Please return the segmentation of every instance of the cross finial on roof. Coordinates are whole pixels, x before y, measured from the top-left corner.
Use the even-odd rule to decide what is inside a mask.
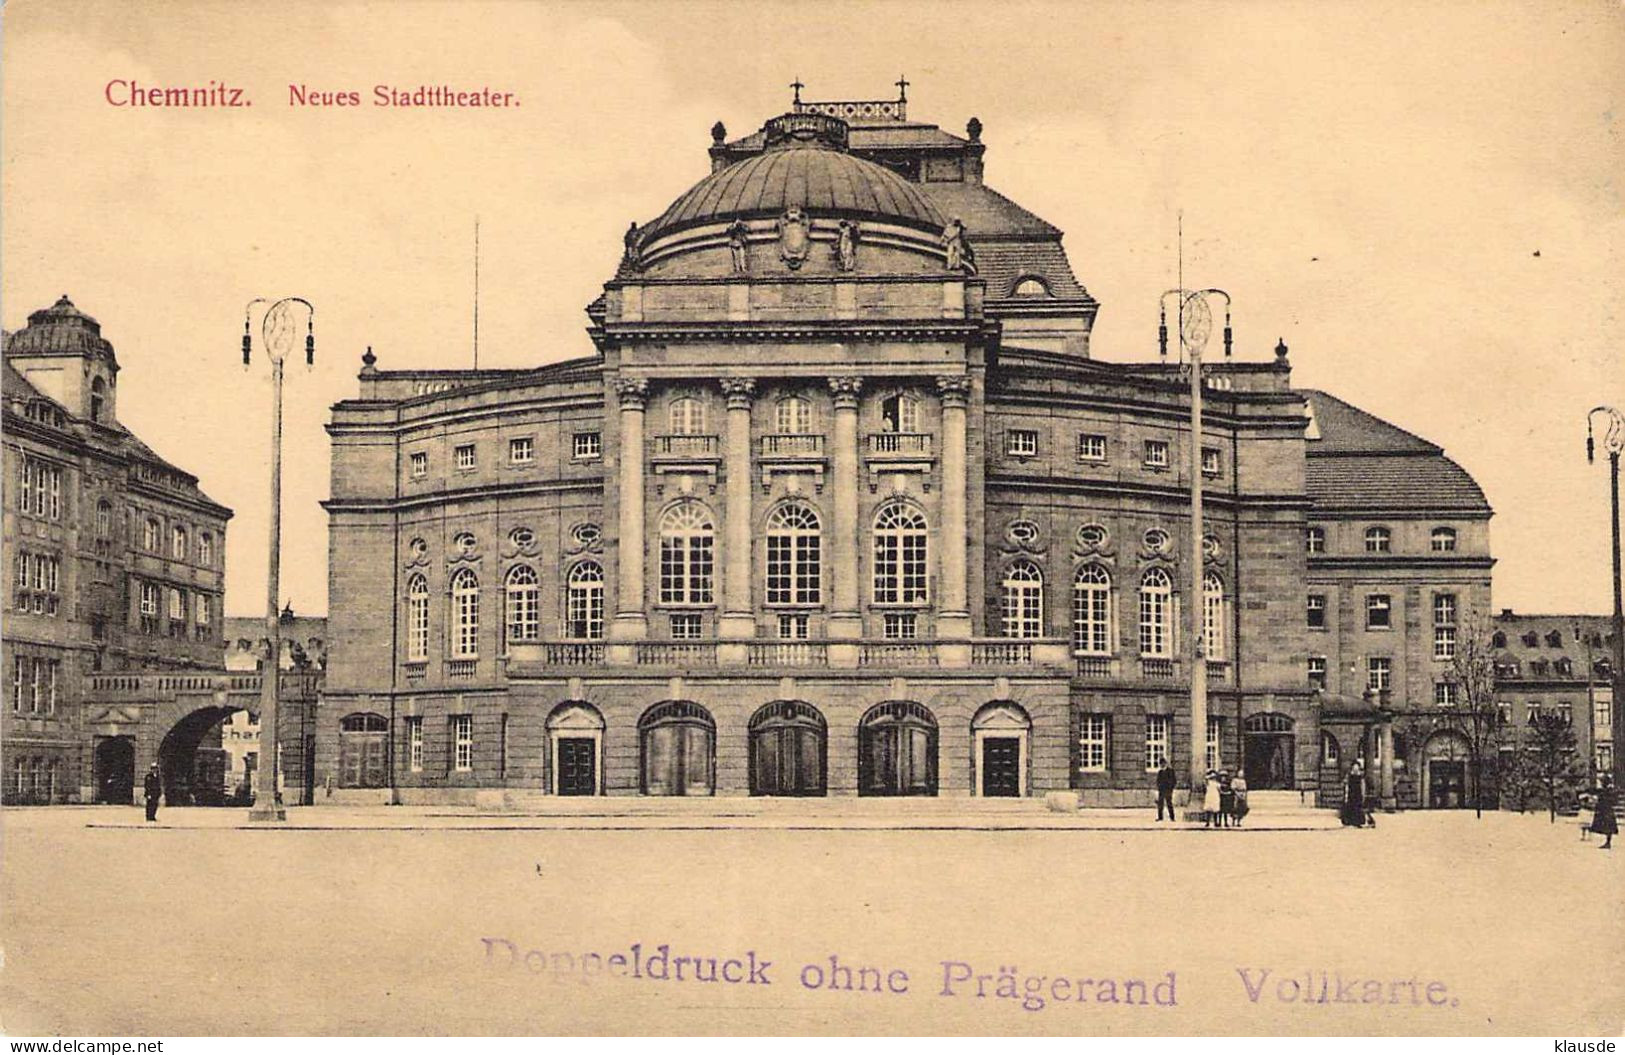
[[[895,83],[899,90],[899,102],[906,102],[906,89],[910,83],[906,79],[906,75],[900,75],[899,80]]]
[[[794,91],[793,103],[797,104],[801,104],[801,91],[806,85],[800,81],[799,76],[789,85]]]

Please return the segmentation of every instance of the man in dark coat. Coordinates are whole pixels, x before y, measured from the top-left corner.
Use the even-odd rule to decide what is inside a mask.
[[[143,785],[146,809],[146,820],[153,823],[156,819],[162,788],[162,782],[158,763],[154,762],[145,777]]]
[[[1596,800],[1591,830],[1606,837],[1600,849],[1611,849],[1612,836],[1618,832],[1618,823],[1616,814],[1618,794],[1610,776],[1604,774]]]
[[[1165,759],[1156,776],[1157,796],[1157,817],[1159,821],[1164,819],[1164,812],[1166,809],[1166,819],[1172,821],[1174,817],[1173,793],[1176,785],[1176,773],[1169,760]]]

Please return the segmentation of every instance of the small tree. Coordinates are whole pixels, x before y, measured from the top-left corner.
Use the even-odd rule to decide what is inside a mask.
[[[1460,628],[1451,665],[1452,701],[1439,709],[1442,723],[1460,735],[1468,746],[1469,785],[1476,817],[1482,818],[1483,792],[1483,774],[1486,760],[1497,750],[1500,721],[1500,713],[1496,695],[1495,664],[1491,644],[1492,628],[1482,616],[1473,616]]]
[[[1570,722],[1555,714],[1541,714],[1533,719],[1518,752],[1518,766],[1527,784],[1545,794],[1550,820],[1555,823],[1560,798],[1565,801],[1573,799],[1586,784],[1586,771],[1579,758],[1577,740]]]

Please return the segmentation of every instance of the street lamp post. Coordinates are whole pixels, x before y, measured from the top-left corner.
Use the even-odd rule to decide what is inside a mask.
[[[1601,413],[1606,423],[1603,445],[1610,463],[1613,585],[1613,629],[1612,698],[1613,768],[1616,787],[1625,785],[1625,751],[1620,750],[1625,743],[1625,708],[1620,707],[1625,688],[1625,609],[1622,605],[1619,470],[1621,453],[1625,450],[1625,415],[1611,406],[1604,405],[1593,408],[1587,415],[1587,463],[1594,462],[1595,446],[1592,420]]]
[[[249,813],[250,822],[278,822],[286,820],[286,811],[278,796],[279,742],[277,725],[281,643],[279,603],[283,363],[295,347],[298,311],[302,306],[306,324],[304,344],[307,367],[313,364],[314,348],[313,327],[314,307],[301,297],[287,297],[273,302],[257,297],[246,305],[241,352],[245,369],[249,366],[251,354],[251,320],[255,306],[269,304],[262,315],[262,335],[272,374],[271,469],[266,623],[268,652],[262,668],[260,706],[260,763],[256,772],[255,799]]]
[[[1205,635],[1205,537],[1203,513],[1203,380],[1201,355],[1211,334],[1212,314],[1207,302],[1210,295],[1224,298],[1225,308],[1224,346],[1226,358],[1231,354],[1230,296],[1220,289],[1190,290],[1179,288],[1165,291],[1160,302],[1159,351],[1166,358],[1168,334],[1166,304],[1169,297],[1176,297],[1180,342],[1188,357],[1191,406],[1191,434],[1189,457],[1191,515],[1189,612],[1191,745],[1189,777],[1193,800],[1205,783],[1208,716],[1208,678]]]

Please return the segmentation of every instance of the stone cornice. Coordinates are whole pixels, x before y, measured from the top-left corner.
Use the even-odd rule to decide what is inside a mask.
[[[567,480],[537,481],[514,484],[491,484],[459,489],[437,491],[411,496],[375,498],[329,499],[319,503],[329,514],[392,512],[435,506],[451,502],[496,498],[509,499],[514,497],[577,492],[603,492],[604,478],[599,476]]]
[[[1102,495],[1116,497],[1142,497],[1189,504],[1189,490],[1183,486],[1163,486],[1112,480],[1073,479],[994,472],[986,472],[983,477],[985,489],[1006,487],[1026,495],[1050,493]],[[1307,496],[1278,493],[1242,493],[1236,496],[1227,490],[1204,490],[1204,503],[1211,507],[1228,508],[1235,506],[1292,510],[1310,508]]]

